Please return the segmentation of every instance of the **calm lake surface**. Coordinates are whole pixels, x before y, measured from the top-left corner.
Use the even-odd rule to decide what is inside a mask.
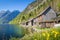
[[[0,40],[9,40],[9,38],[14,37],[19,37],[19,38],[23,36],[23,28],[18,26],[14,24],[15,25],[11,24],[0,24]]]

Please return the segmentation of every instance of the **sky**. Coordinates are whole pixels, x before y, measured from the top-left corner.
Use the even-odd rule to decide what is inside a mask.
[[[0,0],[0,11],[3,10],[8,10],[13,11],[14,10],[18,10],[22,12],[28,5],[29,4],[35,0]]]

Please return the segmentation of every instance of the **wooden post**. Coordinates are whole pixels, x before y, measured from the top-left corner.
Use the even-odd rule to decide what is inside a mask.
[[[31,20],[31,24],[33,27],[33,20]]]

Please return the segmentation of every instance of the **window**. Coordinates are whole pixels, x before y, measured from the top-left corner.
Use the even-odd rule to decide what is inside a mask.
[[[57,22],[60,23],[60,20]]]
[[[28,25],[28,22],[26,22],[26,25]]]

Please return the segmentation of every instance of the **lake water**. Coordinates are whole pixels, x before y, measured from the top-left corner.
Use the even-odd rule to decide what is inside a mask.
[[[15,25],[11,24],[0,24],[0,40],[9,40],[9,38],[14,37],[22,37],[24,35],[23,32],[23,28],[18,26],[14,24]]]

